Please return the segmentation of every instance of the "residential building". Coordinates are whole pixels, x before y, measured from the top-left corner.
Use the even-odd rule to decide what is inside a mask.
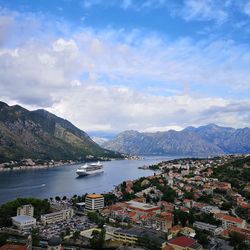
[[[88,211],[94,211],[102,209],[104,206],[104,196],[99,194],[90,194],[86,196],[85,201],[85,210]]]
[[[195,230],[189,227],[184,227],[181,229],[181,233],[182,235],[194,238],[196,234]]]
[[[34,215],[34,207],[30,204],[26,204],[28,205],[24,205],[17,208],[17,216],[24,215],[30,216],[33,217]]]
[[[28,230],[35,226],[36,224],[36,219],[30,216],[24,215],[17,215],[19,216],[12,217],[12,221],[13,225],[17,227],[18,229],[23,230]]]
[[[203,207],[202,206],[201,211],[205,213],[210,214],[220,213],[221,210],[216,206],[212,206],[208,205]]]
[[[221,227],[217,227],[217,226],[202,222],[198,221],[197,221],[193,223],[193,227],[197,228],[198,229],[206,231],[214,235],[219,235],[221,233],[222,229]]]
[[[145,213],[152,213],[150,212],[156,213],[160,213],[161,210],[160,206],[156,206],[149,204],[135,201],[131,200],[133,201],[126,202],[127,208],[136,212],[140,215],[143,215]]]
[[[241,228],[245,228],[246,226],[246,221],[240,218],[234,217],[227,214],[221,213],[217,213],[216,215],[215,213],[215,218],[217,218],[217,219],[222,221],[222,226],[224,229],[228,229],[229,227],[233,226]]]
[[[44,225],[49,224],[50,224],[66,220],[71,219],[74,215],[74,210],[72,209],[66,209],[57,212],[41,215],[41,221]]]
[[[242,239],[250,241],[250,229],[244,228],[240,228],[232,226],[231,226],[228,231],[229,231],[229,235],[231,233],[236,233],[242,237]]]

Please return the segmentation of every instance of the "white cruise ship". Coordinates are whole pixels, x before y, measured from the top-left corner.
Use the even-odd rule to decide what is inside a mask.
[[[103,166],[99,161],[96,163],[86,164],[78,168],[76,172],[79,176],[85,176],[89,175],[98,174],[104,172],[103,167]]]

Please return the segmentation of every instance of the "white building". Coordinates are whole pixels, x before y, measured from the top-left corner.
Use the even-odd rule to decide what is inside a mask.
[[[217,226],[206,223],[200,222],[201,221],[197,221],[193,223],[193,225],[196,229],[197,228],[201,230],[204,230],[213,234],[214,235],[219,235],[222,231],[223,229],[221,227],[217,227]]]
[[[26,204],[28,205],[24,205],[17,208],[17,216],[24,215],[30,216],[33,217],[34,215],[34,207],[30,204]]]
[[[41,221],[44,225],[49,224],[50,224],[66,220],[71,219],[74,215],[74,210],[72,209],[66,209],[57,212],[41,215]]]
[[[207,205],[209,206],[205,206],[201,208],[201,211],[208,214],[211,213],[211,214],[220,213],[221,211],[217,206],[213,206]]]
[[[22,230],[26,230],[30,229],[36,225],[36,219],[30,216],[24,215],[17,215],[19,216],[12,217],[12,221],[13,225],[17,227],[18,229]]]
[[[104,206],[104,199],[103,195],[97,194],[90,194],[86,196],[85,201],[85,207],[86,211],[94,211],[102,209]]]

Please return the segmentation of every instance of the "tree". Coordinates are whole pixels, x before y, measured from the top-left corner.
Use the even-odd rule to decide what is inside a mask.
[[[61,199],[65,201],[67,198],[66,196],[62,196],[64,197]]]
[[[200,244],[204,245],[208,244],[209,240],[208,239],[208,234],[204,232],[201,230],[195,229],[196,235],[195,237]]]
[[[39,246],[40,240],[40,234],[39,229],[33,229],[31,234],[32,236],[32,245],[37,246]]]
[[[163,195],[162,200],[165,201],[170,202],[174,202],[176,195],[175,189],[174,191],[171,187],[167,187],[163,192]]]
[[[117,198],[114,194],[110,193],[105,194],[103,195],[104,197],[106,207],[107,206],[109,206],[115,203],[116,201],[117,203]]]
[[[95,248],[93,249],[98,249],[98,250],[103,248],[105,241],[105,236],[106,232],[104,228],[101,231],[97,230],[93,230],[92,234],[92,238],[90,239],[90,243],[91,247]]]
[[[237,250],[237,247],[240,243],[244,241],[244,236],[243,236],[240,234],[236,232],[231,232],[230,235],[230,244],[233,245]]]
[[[78,230],[74,232],[73,235],[73,239],[75,239],[75,240],[79,238],[80,234],[80,231]]]
[[[58,196],[56,196],[55,199],[56,201],[60,201],[62,199]]]
[[[96,212],[88,212],[87,216],[90,221],[93,222],[97,224],[99,228],[102,228],[105,222],[103,218],[99,216],[100,215]]]
[[[71,231],[70,228],[67,227],[66,230],[65,234],[66,232],[66,235],[70,235]]]
[[[149,238],[147,235],[145,235],[143,236],[138,238],[137,244],[149,250],[158,250],[162,249],[161,246],[162,245],[158,242]]]
[[[8,202],[4,204],[0,207],[0,227],[7,227],[12,225],[11,218],[12,217],[16,215],[17,208],[23,205],[28,204],[32,204],[34,207],[34,217],[38,219],[39,219],[41,214],[49,213],[50,209],[50,204],[47,200],[43,200],[32,198],[18,198],[18,199]]]
[[[4,234],[0,234],[0,247],[5,244],[6,244],[8,237],[8,235]]]

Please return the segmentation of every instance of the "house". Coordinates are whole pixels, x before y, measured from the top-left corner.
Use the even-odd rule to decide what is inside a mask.
[[[183,226],[177,225],[173,226],[170,230],[169,229],[170,233],[172,233],[173,236],[175,236],[181,231],[182,227]]]
[[[162,211],[167,212],[173,212],[174,211],[174,207],[173,203],[164,201],[161,201],[160,205],[161,204]]]
[[[179,237],[178,237],[169,241],[168,242],[167,244],[171,246],[175,250],[202,250],[203,248],[195,239],[185,236],[181,236]]]
[[[230,235],[232,233],[237,233],[239,235],[244,239],[250,241],[250,229],[242,228],[231,226],[228,231]]]
[[[189,227],[183,227],[180,232],[181,234],[185,236],[192,237],[192,238],[195,237],[196,233],[195,230]]]
[[[240,218],[235,217],[222,213],[216,213],[214,217],[219,220],[222,221],[222,226],[224,229],[228,229],[229,227],[233,226],[241,228],[245,228],[246,226],[246,221]]]

